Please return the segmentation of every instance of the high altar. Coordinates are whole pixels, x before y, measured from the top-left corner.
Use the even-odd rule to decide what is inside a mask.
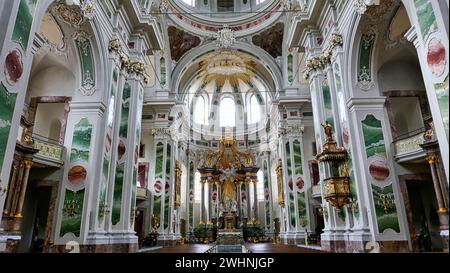
[[[232,238],[242,237],[242,227],[248,223],[258,223],[257,192],[256,187],[259,168],[255,166],[255,157],[249,152],[240,151],[236,146],[237,142],[235,138],[231,139],[224,138],[220,140],[220,146],[218,150],[211,152],[206,155],[200,168],[198,169],[201,175],[202,192],[201,209],[201,217],[200,224],[207,223],[211,224],[213,219],[213,213],[218,227],[218,241],[228,241]],[[205,183],[209,185],[208,190],[209,202],[206,208],[204,197]],[[214,185],[218,191],[214,201],[212,197],[212,189]],[[250,187],[254,187],[254,192],[253,204],[251,204],[250,191]],[[213,212],[212,204],[215,204],[216,211]],[[246,194],[243,194],[243,188]]]

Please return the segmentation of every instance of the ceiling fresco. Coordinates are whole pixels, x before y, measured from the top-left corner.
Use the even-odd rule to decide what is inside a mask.
[[[254,36],[253,36],[252,40],[253,44],[260,47],[269,53],[272,57],[277,58],[278,56],[282,56],[282,45],[283,39],[284,23],[278,23],[270,28]]]
[[[197,47],[201,42],[200,38],[196,36],[190,34],[171,25],[168,29],[169,40],[171,49],[171,56],[174,61],[179,61],[183,55],[193,48]]]

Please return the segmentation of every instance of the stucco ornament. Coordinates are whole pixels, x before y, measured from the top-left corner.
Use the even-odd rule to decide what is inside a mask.
[[[160,4],[160,7],[159,8],[161,13],[166,13],[169,9],[169,4],[168,0],[162,0]]]
[[[53,9],[53,14],[66,23],[74,27],[78,28],[82,26],[86,20],[90,20],[94,17],[95,5],[95,0],[66,0],[64,1],[60,1]]]
[[[224,48],[226,49],[230,47],[234,44],[235,40],[235,35],[234,31],[229,28],[228,25],[224,25],[224,26],[221,30],[220,29],[216,35],[218,45],[220,48]]]
[[[369,6],[378,5],[380,4],[380,0],[354,0],[354,4],[356,11],[360,14],[364,14],[367,10]]]
[[[281,0],[281,3],[282,9],[286,11],[290,11],[292,7],[292,3],[291,0]]]

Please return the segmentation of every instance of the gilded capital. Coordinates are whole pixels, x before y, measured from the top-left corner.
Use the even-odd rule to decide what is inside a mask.
[[[437,163],[439,160],[439,158],[437,154],[433,153],[431,154],[429,154],[426,158],[426,159],[430,165],[433,164]]]
[[[24,167],[27,169],[31,169],[32,165],[33,167],[33,162],[30,160],[25,160],[24,163]]]

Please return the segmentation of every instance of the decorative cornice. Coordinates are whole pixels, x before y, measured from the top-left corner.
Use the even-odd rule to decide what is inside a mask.
[[[171,130],[168,128],[153,128],[151,132],[152,136],[156,139],[165,139],[170,138],[171,134]]]

